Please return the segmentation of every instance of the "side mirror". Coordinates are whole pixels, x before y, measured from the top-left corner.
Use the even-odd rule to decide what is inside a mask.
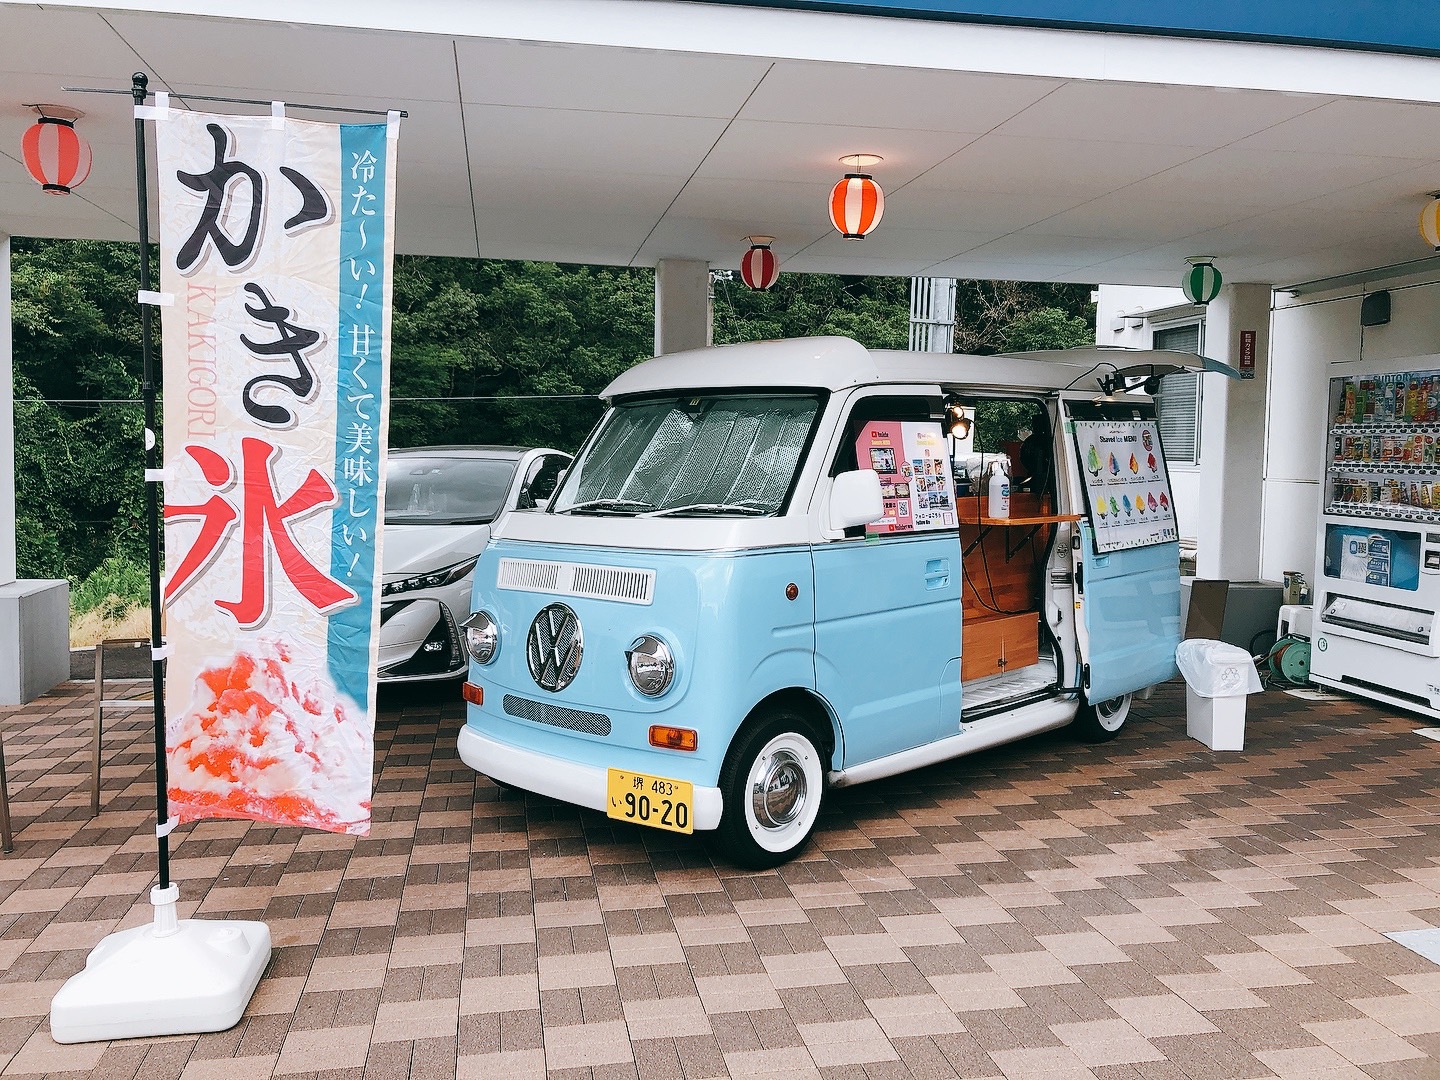
[[[866,525],[877,521],[884,516],[884,505],[879,475],[869,468],[841,473],[834,478],[829,503],[829,525],[832,530],[839,531],[855,526]]]

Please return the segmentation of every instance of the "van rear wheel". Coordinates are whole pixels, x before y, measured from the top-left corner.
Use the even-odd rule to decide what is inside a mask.
[[[806,722],[796,712],[780,709],[740,736],[727,758],[720,780],[724,808],[716,836],[727,856],[735,863],[748,869],[765,869],[785,863],[801,850],[812,835],[823,797],[825,774],[821,754]]]
[[[1083,699],[1074,722],[1074,728],[1079,737],[1091,743],[1101,743],[1115,738],[1126,723],[1132,702],[1132,696],[1128,694],[1093,703]]]

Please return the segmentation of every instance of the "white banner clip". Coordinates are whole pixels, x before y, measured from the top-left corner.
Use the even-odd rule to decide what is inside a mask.
[[[139,303],[157,306],[173,306],[175,302],[174,294],[170,293],[146,290],[142,290],[137,293],[137,298]]]
[[[387,112],[387,140],[397,140],[398,138],[401,116],[399,110],[391,110]]]
[[[152,656],[152,661],[162,661],[168,658],[170,651],[170,645],[167,643],[156,646],[152,646],[151,650]]]
[[[170,817],[163,823],[157,824],[156,829],[156,834],[157,838],[166,838],[180,822],[177,818]]]
[[[165,91],[156,91],[155,96],[155,102],[154,106],[138,105],[134,107],[135,119],[163,121],[170,119],[169,93]]]
[[[270,125],[272,129],[283,129],[285,122],[286,114],[284,101],[271,101],[271,123]]]
[[[148,483],[152,482],[163,483],[167,481],[167,470],[163,468],[155,469],[148,468],[144,470],[144,481]]]

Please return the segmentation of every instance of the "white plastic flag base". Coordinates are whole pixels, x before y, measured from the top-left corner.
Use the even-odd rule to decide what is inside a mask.
[[[233,1027],[240,1019],[271,956],[271,937],[266,923],[249,921],[176,920],[177,885],[166,889],[152,888],[151,901],[155,908],[154,924],[110,934],[89,953],[84,970],[70,978],[53,998],[50,1016],[52,1037],[58,1044],[219,1031]]]

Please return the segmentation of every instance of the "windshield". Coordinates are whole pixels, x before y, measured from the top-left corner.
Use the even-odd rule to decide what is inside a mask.
[[[555,513],[676,516],[763,516],[777,514],[783,507],[822,401],[815,395],[723,395],[687,394],[683,398],[622,403],[608,411],[584,456],[571,469],[551,508]]]
[[[386,524],[477,524],[490,522],[499,513],[516,471],[518,460],[513,458],[493,458],[396,453],[388,458],[384,519]]]

